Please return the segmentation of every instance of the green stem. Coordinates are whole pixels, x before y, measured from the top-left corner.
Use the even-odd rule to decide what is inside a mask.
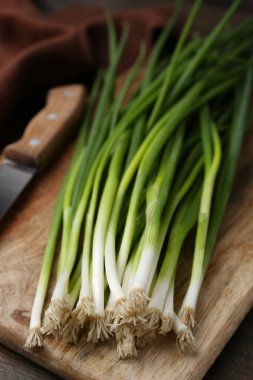
[[[210,227],[208,234],[206,246],[206,251],[204,261],[204,273],[208,266],[218,233],[219,228],[223,218],[224,213],[226,209],[231,191],[236,171],[237,164],[244,136],[246,131],[247,121],[247,114],[248,112],[253,83],[252,78],[253,78],[252,69],[250,69],[246,76],[242,87],[237,92],[234,107],[234,117],[231,128],[229,131],[228,146],[226,151],[224,160],[222,163],[220,175],[218,181],[213,204],[213,211],[211,216]]]
[[[175,75],[175,70],[180,58],[180,53],[186,40],[195,18],[203,0],[196,0],[192,8],[188,17],[181,33],[174,52],[170,63],[166,71],[166,74],[164,80],[154,107],[152,111],[151,115],[148,121],[148,129],[157,121],[167,93],[170,86],[171,86],[173,79],[173,75]]]

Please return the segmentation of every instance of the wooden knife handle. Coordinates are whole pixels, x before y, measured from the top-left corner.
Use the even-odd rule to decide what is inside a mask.
[[[51,89],[47,94],[46,105],[28,124],[21,139],[5,147],[3,154],[5,158],[10,159],[18,163],[35,167],[39,169],[43,168],[51,159],[60,147],[66,140],[69,135],[80,119],[82,115],[86,101],[86,91],[84,86],[79,84],[65,85]]]

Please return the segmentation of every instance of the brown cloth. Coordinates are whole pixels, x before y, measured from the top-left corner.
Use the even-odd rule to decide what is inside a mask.
[[[29,0],[0,0],[0,147],[17,138],[21,133],[28,121],[43,105],[47,89],[60,84],[82,82],[89,86],[99,66],[105,66],[107,61],[108,47],[105,20],[105,13],[101,8],[80,6],[63,10],[48,17],[41,14]],[[155,32],[164,24],[171,12],[170,9],[156,7],[151,9],[137,9],[118,12],[113,14],[118,33],[125,22],[130,23],[130,34],[121,65],[121,71],[129,67],[138,54],[140,43],[144,38],[147,42],[147,48],[151,46]]]

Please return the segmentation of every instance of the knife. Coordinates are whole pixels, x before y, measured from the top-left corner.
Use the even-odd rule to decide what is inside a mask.
[[[57,87],[50,90],[47,94],[45,107],[31,120],[27,126],[21,139],[5,147],[3,154],[3,162],[0,168],[0,221],[36,174],[43,169],[54,157],[57,152],[67,139],[80,120],[83,113],[86,100],[86,93],[84,85],[75,84]]]

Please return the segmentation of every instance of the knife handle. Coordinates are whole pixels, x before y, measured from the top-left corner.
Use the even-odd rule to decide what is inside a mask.
[[[86,91],[84,86],[79,84],[67,85],[54,88],[47,93],[46,104],[44,108],[35,116],[32,119],[27,126],[21,139],[16,142],[6,146],[3,153],[4,157],[18,163],[35,167],[39,169],[43,168],[52,158],[66,140],[69,135],[80,119],[83,113],[86,100]]]

